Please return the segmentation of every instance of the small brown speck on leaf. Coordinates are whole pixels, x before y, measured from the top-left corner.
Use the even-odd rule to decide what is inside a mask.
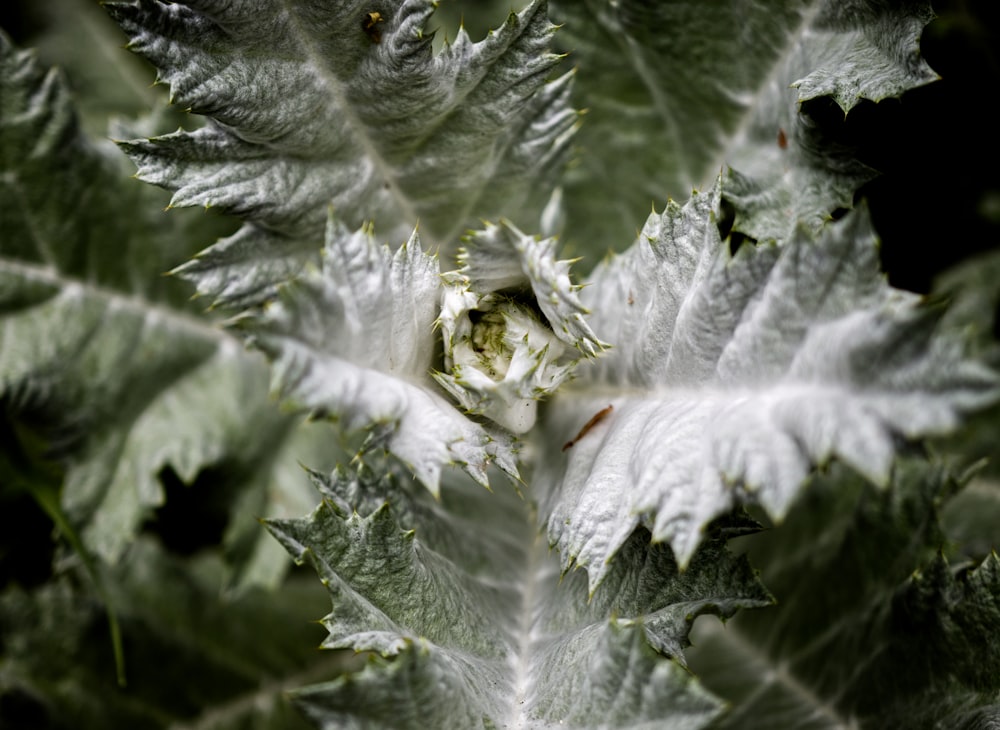
[[[366,13],[362,20],[362,29],[374,43],[380,43],[381,39],[381,30],[377,25],[385,21],[380,12],[375,11]]]
[[[610,414],[613,409],[613,405],[609,405],[596,413],[580,430],[574,438],[569,441],[562,447],[563,453],[578,442],[593,428]]]

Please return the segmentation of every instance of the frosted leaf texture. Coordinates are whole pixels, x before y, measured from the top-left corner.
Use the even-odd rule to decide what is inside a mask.
[[[434,324],[438,316],[441,286],[437,258],[423,252],[416,232],[393,254],[387,246],[377,245],[371,226],[352,232],[330,216],[322,269],[304,271],[296,281],[280,288],[278,299],[268,305],[259,319],[250,319],[248,337],[272,359],[274,388],[284,397],[322,416],[336,417],[347,431],[366,429],[370,436],[367,448],[384,447],[400,458],[429,489],[436,492],[443,466],[456,463],[482,484],[487,484],[487,467],[492,463],[514,478],[517,474],[512,438],[500,429],[473,422],[455,408],[431,378]]]
[[[783,517],[813,465],[836,457],[877,484],[887,484],[898,441],[939,434],[955,427],[962,414],[993,402],[998,396],[997,373],[968,356],[963,334],[941,324],[941,309],[922,305],[918,297],[889,288],[879,271],[876,243],[864,208],[828,225],[816,241],[804,230],[783,245],[742,246],[734,255],[719,236],[715,212],[722,192],[718,184],[712,192],[697,194],[684,206],[671,203],[662,215],[652,214],[633,247],[599,267],[582,293],[595,332],[618,346],[605,357],[580,369],[578,383],[559,392],[546,413],[541,446],[546,452],[535,478],[550,539],[560,550],[565,565],[586,565],[593,584],[601,581],[618,546],[640,525],[673,548],[682,564],[692,555],[708,522],[740,503],[761,504],[773,518]],[[613,407],[560,457],[558,449],[595,415]]]
[[[328,682],[299,690],[294,698],[318,727],[481,728],[690,728],[705,728],[721,709],[684,668],[683,651],[693,619],[704,612],[727,617],[741,607],[766,605],[771,600],[744,559],[731,555],[716,534],[682,574],[666,546],[651,546],[642,534],[628,544],[603,590],[588,599],[584,574],[560,578],[559,566],[535,528],[530,507],[511,491],[493,494],[444,480],[440,501],[383,472],[379,476],[363,468],[356,475],[340,468],[330,476],[312,475],[325,499],[309,518],[269,522],[269,528],[290,553],[316,570],[330,594],[332,609],[323,621],[330,634],[323,646],[372,653],[362,668]]]
[[[195,1],[172,3],[144,0],[109,4],[108,9],[131,37],[129,47],[155,63],[175,102],[209,118],[203,129],[121,144],[139,167],[140,178],[175,191],[172,204],[215,207],[246,219],[244,228],[213,246],[181,270],[203,293],[236,306],[266,298],[276,284],[297,273],[320,245],[328,205],[352,229],[372,219],[393,238],[404,238],[419,220],[426,245],[450,249],[465,225],[505,210],[522,210],[522,224],[536,226],[576,123],[576,114],[568,105],[570,75],[546,82],[560,57],[547,49],[554,26],[547,20],[545,3],[537,0],[476,44],[463,32],[437,56],[424,27],[435,6],[428,0],[383,0],[377,3],[304,1],[292,3]]]

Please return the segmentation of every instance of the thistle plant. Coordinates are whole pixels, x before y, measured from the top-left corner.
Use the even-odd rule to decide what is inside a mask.
[[[143,113],[113,120],[106,141],[84,130],[63,76],[0,34],[0,322],[0,396],[5,406],[4,499],[41,506],[59,536],[45,553],[55,567],[40,580],[9,579],[0,594],[0,718],[14,726],[82,727],[556,728],[988,727],[1000,717],[1000,566],[995,555],[997,488],[979,458],[993,450],[1000,385],[995,337],[997,257],[954,271],[926,296],[888,284],[866,193],[878,174],[855,141],[809,110],[822,103],[845,117],[938,82],[919,45],[934,12],[927,2],[791,0],[766,5],[529,0],[482,37],[433,31],[448,6],[424,0],[128,0],[96,8],[59,0],[54,36],[76,17],[95,27],[122,79],[141,78],[147,68],[114,47],[114,33],[153,68],[170,104],[141,89]],[[191,547],[178,541],[206,513],[218,523],[212,538]],[[489,2],[468,13],[476,25],[493,9]]]

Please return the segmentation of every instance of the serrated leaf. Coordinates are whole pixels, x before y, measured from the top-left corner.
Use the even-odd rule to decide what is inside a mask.
[[[598,340],[584,318],[588,311],[582,304],[578,294],[579,286],[573,284],[570,277],[571,261],[556,259],[556,239],[526,235],[509,222],[502,220],[499,225],[487,224],[481,229],[469,232],[459,256],[460,272],[468,278],[470,289],[482,293],[502,292],[506,290],[530,289],[540,310],[547,320],[554,334],[566,344],[581,351],[586,356],[594,356],[608,346]]]
[[[937,505],[957,488],[953,478],[920,462],[901,463],[891,491],[877,492],[841,467],[818,479],[782,525],[745,543],[777,596],[778,606],[760,614],[743,613],[723,628],[716,623],[698,622],[690,663],[709,686],[729,700],[733,707],[713,728],[836,727],[986,728],[999,717],[996,699],[1000,648],[994,627],[1000,619],[1000,584],[995,553],[977,566],[952,564],[939,553],[944,539],[936,520]]]
[[[330,215],[322,271],[308,270],[279,291],[279,298],[246,325],[252,341],[272,358],[274,388],[284,397],[322,416],[336,417],[347,431],[366,429],[372,436],[367,448],[384,447],[401,459],[428,488],[436,492],[443,466],[456,462],[480,483],[486,484],[486,467],[493,462],[515,479],[517,472],[511,437],[498,429],[486,427],[465,417],[449,403],[430,377],[433,352],[433,328],[438,315],[440,280],[436,257],[423,253],[416,231],[393,255],[387,246],[377,246],[371,226],[352,233]]]
[[[172,264],[190,253],[191,238],[219,231],[220,224],[203,218],[197,227],[183,216],[164,216],[159,194],[130,180],[112,145],[97,146],[81,133],[64,83],[57,71],[46,72],[30,53],[16,51],[5,36],[0,36],[0,218],[4,222],[0,249],[0,395],[7,417],[36,431],[41,457],[55,460],[63,471],[62,504],[89,549],[105,559],[117,560],[141,524],[164,499],[159,473],[168,467],[189,484],[204,467],[225,462],[257,470],[257,485],[272,488],[285,463],[313,452],[282,452],[281,445],[294,443],[297,418],[278,412],[267,397],[267,373],[263,362],[197,312],[180,283],[161,276]],[[17,455],[19,443],[4,443],[6,453]],[[254,450],[255,443],[265,443],[276,451]]]
[[[742,246],[734,255],[719,236],[714,213],[722,191],[718,187],[710,194],[697,194],[683,207],[671,203],[662,215],[652,214],[634,247],[598,268],[583,293],[595,331],[618,347],[581,373],[577,387],[561,391],[551,403],[539,448],[547,455],[535,480],[551,540],[559,547],[565,564],[586,565],[593,583],[599,582],[618,546],[639,524],[649,528],[655,540],[667,540],[683,564],[699,542],[704,525],[736,504],[759,504],[775,519],[785,515],[812,465],[838,458],[877,484],[887,484],[898,440],[937,435],[955,427],[963,413],[988,405],[999,396],[997,373],[969,356],[966,335],[943,325],[939,308],[921,305],[918,297],[890,289],[879,272],[875,239],[863,209],[826,228],[817,241],[803,231],[782,246]]]
[[[374,653],[363,669],[335,681],[296,692],[296,699],[319,727],[507,727],[512,728],[703,727],[719,710],[682,666],[688,626],[702,612],[728,616],[740,607],[764,605],[770,600],[744,561],[727,553],[717,532],[684,573],[679,573],[668,548],[650,545],[642,533],[629,542],[605,587],[588,600],[587,583],[582,573],[563,576],[536,529],[528,506],[511,493],[494,494],[445,481],[440,501],[389,476],[352,475],[342,470],[327,478],[315,476],[326,499],[308,519],[270,521],[270,529],[292,554],[316,568],[334,603],[324,623],[331,633],[324,646]]]
[[[638,152],[613,161],[617,172],[586,181],[587,161],[569,179],[571,244],[595,251],[615,238],[601,233],[630,204],[615,191],[655,187],[639,204],[671,194],[660,183],[683,166],[659,153],[698,151],[706,140],[728,164],[725,221],[714,221],[720,195],[702,196],[686,214],[676,205],[648,233],[679,244],[675,252],[637,250],[607,265],[582,301],[544,240],[487,226],[482,243],[518,254],[479,269],[471,287],[515,301],[554,338],[528,351],[598,342],[581,316],[589,304],[616,349],[544,413],[544,434],[524,445],[528,461],[541,465],[542,506],[575,510],[558,528],[583,539],[585,551],[550,557],[527,504],[447,482],[440,500],[372,474],[321,479],[327,513],[274,524],[291,553],[312,560],[334,596],[329,644],[366,649],[369,664],[298,695],[316,724],[330,726],[703,727],[720,706],[682,666],[689,627],[699,612],[724,615],[768,601],[746,563],[723,550],[723,539],[750,529],[734,515],[703,525],[733,503],[760,502],[776,517],[802,496],[801,476],[817,460],[897,483],[879,494],[868,534],[831,556],[844,524],[826,507],[794,527],[838,566],[794,562],[784,579],[791,618],[723,652],[751,697],[718,691],[755,712],[720,719],[732,726],[773,726],[826,724],[977,727],[997,720],[996,556],[977,568],[923,557],[941,539],[926,522],[939,492],[886,508],[884,502],[912,497],[891,458],[911,438],[936,433],[991,398],[997,374],[971,364],[970,352],[998,364],[982,316],[885,293],[871,245],[836,249],[842,239],[865,241],[866,225],[855,218],[816,236],[834,206],[846,206],[869,173],[816,113],[920,84],[928,69],[914,54],[927,3],[871,2],[688,6],[613,0],[605,4],[627,59],[655,50],[636,71],[701,117],[663,146],[675,123],[637,125],[628,82],[597,89],[619,102],[582,150],[583,160],[626,137]],[[224,547],[245,556],[237,580],[274,581],[281,568],[250,530],[256,513],[303,499],[283,484],[304,433],[260,398],[259,369],[233,370],[224,350],[238,346],[149,276],[174,263],[208,232],[179,233],[146,212],[146,198],[126,196],[61,122],[45,122],[60,85],[42,82],[18,99],[11,127],[5,93],[24,81],[20,67],[0,78],[0,149],[28,171],[0,169],[0,225],[0,277],[4,357],[23,369],[11,386],[0,378],[1,469],[41,463],[0,481],[0,491],[70,469],[91,490],[69,489],[96,545],[123,544],[164,481],[246,483],[234,499]],[[307,168],[333,125],[306,114],[263,146],[252,120],[328,104],[330,96],[295,93],[303,71],[325,70],[322,43],[349,33],[371,56],[383,56],[403,8],[421,25],[428,4],[403,0],[343,3],[194,0],[179,4],[140,0],[117,12],[193,22],[140,30],[176,87],[213,116],[218,82],[245,106],[201,132],[139,145],[145,149],[206,152],[191,140],[226,140],[248,154],[200,158],[219,178],[178,191],[177,201],[256,207],[245,227],[186,268],[203,290],[237,306],[272,297],[275,283],[307,271],[266,319],[278,363],[299,343],[317,378],[304,389],[322,414],[374,428],[361,456],[381,445],[429,460],[410,469],[432,482],[441,463],[472,456],[472,474],[484,478],[493,427],[458,415],[426,377],[447,358],[425,328],[437,267],[409,262],[413,278],[384,276],[395,265],[367,241],[312,272],[326,199],[309,200],[309,186],[227,185],[304,129],[316,132],[291,163]],[[139,666],[139,692],[106,692],[92,648],[100,612],[88,590],[65,590],[66,558],[49,586],[30,595],[8,584],[1,598],[0,726],[19,709],[56,709],[34,725],[286,727],[290,720],[274,693],[306,678],[285,669],[312,665],[297,630],[296,589],[219,606],[220,566],[203,558],[181,567],[143,539],[114,568],[132,666]],[[462,39],[442,56],[461,68],[505,33],[517,50],[500,52],[512,82],[488,122],[467,113],[460,148],[411,156],[407,138],[390,151],[419,170],[380,189],[362,169],[356,208],[401,242],[414,222],[398,190],[431,170],[408,194],[428,197],[425,232],[463,228],[484,201],[508,216],[520,206],[531,231],[546,199],[541,231],[558,232],[560,195],[538,168],[558,165],[575,115],[565,104],[568,78],[545,85],[548,24],[536,2],[521,19],[476,47]],[[392,74],[357,75],[381,131],[374,142],[396,144],[412,119],[393,116],[429,88],[397,64]],[[679,527],[701,546],[680,573],[672,549],[645,530],[680,508]],[[635,514],[650,472],[677,471],[680,491]],[[963,554],[981,558],[993,526],[955,522]],[[306,8],[355,14],[331,33],[318,21],[286,33]],[[482,162],[514,139],[529,140],[485,186]],[[589,475],[585,495],[560,490],[567,461]],[[589,580],[567,569],[600,551],[614,559]],[[617,68],[613,43],[601,43],[584,72]],[[4,513],[7,539],[21,556],[45,540],[21,541],[16,518]],[[835,497],[868,507],[861,479],[854,474]],[[417,402],[397,419],[378,420],[397,394]],[[800,88],[802,113],[782,87],[801,60]],[[685,11],[707,22],[702,31],[657,19]],[[703,457],[710,467],[707,491],[683,471]],[[994,495],[957,511],[987,519]],[[524,388],[519,396],[549,395],[558,377]],[[359,171],[356,154],[321,183]],[[973,309],[995,278],[983,267]],[[279,383],[296,385],[300,370],[279,368]],[[180,516],[193,534],[201,504]],[[762,85],[732,85],[764,69]],[[515,468],[505,434],[501,467]],[[745,236],[781,241],[752,249]],[[916,552],[925,569],[906,580]],[[721,75],[697,75],[723,58]],[[453,101],[430,93],[432,111]],[[182,56],[208,63],[183,69]],[[735,234],[720,242],[715,225]]]
[[[854,191],[874,174],[854,154],[801,110],[802,101],[831,96],[845,113],[862,100],[880,101],[937,78],[919,55],[919,33],[932,16],[928,2],[883,3],[871,1],[791,0],[775,3],[716,2],[709,5],[596,0],[553,2],[555,18],[566,25],[559,38],[572,52],[580,71],[575,89],[577,103],[588,110],[578,141],[584,151],[580,167],[573,170],[565,190],[569,246],[602,255],[610,243],[630,234],[641,212],[670,196],[684,201],[692,188],[705,187],[727,165],[736,170],[725,193],[736,208],[735,229],[757,240],[785,239],[801,222],[816,230],[836,208],[851,208]]]
[[[173,205],[216,206],[248,221],[237,235],[221,242],[182,270],[204,293],[231,304],[259,299],[310,259],[319,242],[328,205],[352,228],[372,219],[394,238],[403,238],[418,221],[428,245],[448,249],[463,226],[476,218],[522,209],[523,222],[536,222],[552,186],[551,173],[560,166],[576,117],[567,104],[570,76],[545,83],[559,57],[546,50],[554,27],[547,19],[544,0],[536,1],[477,44],[463,32],[437,56],[423,27],[435,7],[427,0],[390,0],[373,5],[356,0],[335,5],[316,1],[281,7],[267,2],[222,3],[203,0],[174,4],[145,0],[133,3],[111,3],[106,6],[131,37],[130,47],[158,65],[161,80],[169,84],[174,102],[210,118],[204,129],[124,144],[144,179],[174,190]]]

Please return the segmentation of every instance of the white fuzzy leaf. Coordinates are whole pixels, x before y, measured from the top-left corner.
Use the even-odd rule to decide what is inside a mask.
[[[718,234],[713,212],[721,191],[697,195],[683,208],[672,203],[663,215],[652,215],[634,247],[597,269],[584,295],[595,331],[618,346],[582,373],[577,386],[560,392],[545,415],[544,455],[536,479],[551,541],[559,547],[565,564],[586,565],[594,584],[602,578],[615,551],[639,524],[649,528],[654,540],[667,540],[683,563],[692,555],[708,522],[740,503],[759,503],[776,519],[784,515],[812,465],[837,457],[879,485],[887,482],[898,442],[946,432],[958,425],[960,414],[986,405],[999,395],[997,374],[966,356],[962,333],[941,325],[940,310],[922,305],[916,296],[889,289],[879,271],[876,242],[863,209],[828,227],[816,242],[804,231],[782,247],[745,245],[733,256]],[[586,428],[595,413],[602,416]]]
[[[555,255],[557,243],[555,239],[526,235],[509,222],[502,221],[500,225],[487,224],[484,228],[472,232],[467,236],[464,249],[459,253],[459,261],[472,289],[482,293],[498,292],[509,289],[527,289],[531,291],[538,306],[547,319],[554,334],[565,343],[579,350],[586,356],[594,356],[608,346],[598,340],[584,318],[588,311],[581,302],[578,294],[579,286],[573,284],[570,278],[571,261],[557,259]]]
[[[766,605],[771,598],[756,580],[747,562],[724,549],[724,532],[716,533],[684,573],[679,571],[668,547],[651,545],[642,533],[629,542],[606,585],[589,597],[584,574],[560,577],[558,563],[536,530],[530,505],[511,492],[493,494],[445,479],[438,501],[383,471],[377,476],[363,468],[357,476],[340,469],[331,476],[313,475],[325,500],[307,519],[269,521],[270,530],[294,557],[315,567],[330,595],[333,607],[323,622],[330,634],[323,646],[371,653],[364,667],[323,684],[305,688],[294,697],[320,728],[518,728],[536,730],[551,728],[704,728],[720,711],[716,702],[685,669],[683,653],[692,621],[701,614],[732,615],[738,608]]]
[[[330,215],[322,270],[306,270],[296,281],[279,290],[279,297],[249,326],[251,339],[272,358],[275,389],[292,401],[306,407],[318,415],[338,418],[347,430],[367,429],[373,440],[368,446],[384,446],[406,463],[429,489],[437,491],[442,466],[455,462],[485,485],[487,465],[495,463],[512,477],[517,475],[511,438],[498,429],[485,427],[461,414],[439,390],[430,375],[441,284],[436,257],[423,253],[416,231],[394,255],[387,246],[377,246],[371,226],[352,233]]]
[[[545,2],[538,0],[476,44],[463,32],[437,56],[424,27],[435,6],[428,0],[272,3],[263,0],[162,2],[142,0],[133,3],[111,3],[107,7],[131,37],[130,47],[157,65],[161,80],[169,84],[174,102],[210,118],[203,129],[125,143],[142,179],[174,190],[173,205],[217,207],[246,219],[245,228],[181,270],[205,293],[232,304],[258,300],[308,261],[320,242],[328,204],[351,228],[373,219],[394,238],[405,236],[418,222],[429,246],[449,248],[465,224],[507,210],[523,210],[522,222],[536,226],[577,117],[567,103],[570,75],[545,83],[560,57],[546,50],[554,27],[547,19]]]

